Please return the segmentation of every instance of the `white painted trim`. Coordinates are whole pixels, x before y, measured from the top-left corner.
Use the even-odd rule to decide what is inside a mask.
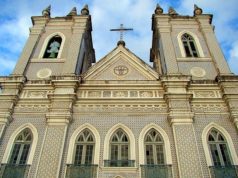
[[[72,164],[73,162],[73,156],[75,145],[75,141],[79,134],[81,132],[85,129],[89,129],[93,134],[95,138],[95,144],[94,159],[94,164],[98,164],[99,166],[99,161],[100,145],[100,137],[99,133],[95,127],[88,123],[86,123],[82,125],[75,130],[70,138],[68,152],[66,163],[67,164]]]
[[[177,36],[177,38],[181,54],[182,57],[186,57],[185,50],[181,39],[182,35],[186,33],[190,35],[194,38],[195,42],[196,49],[198,50],[198,57],[201,58],[205,57],[200,43],[198,38],[197,35],[196,35],[193,33],[187,30],[184,30],[180,32]]]
[[[172,164],[172,160],[170,144],[168,135],[167,134],[161,127],[156,124],[152,123],[150,123],[144,127],[140,133],[139,138],[139,164],[145,164],[145,159],[144,140],[145,136],[150,129],[154,129],[158,131],[161,135],[163,139],[165,147],[164,150],[165,152],[166,164]]]
[[[51,39],[53,37],[57,35],[61,37],[62,39],[62,40],[59,51],[57,58],[58,59],[62,58],[61,57],[62,52],[65,41],[65,35],[63,33],[59,32],[56,32],[51,34],[45,39],[40,52],[39,58],[43,58],[45,51],[47,47],[48,43]]]
[[[135,149],[136,151],[135,144],[135,138],[133,132],[125,125],[121,123],[117,123],[119,124],[114,125],[107,133],[105,137],[104,143],[104,147],[103,160],[109,160],[110,139],[112,135],[117,129],[121,129],[128,135],[129,139],[129,145],[130,143],[129,147],[130,151],[129,159],[132,160],[136,160],[136,156],[135,151],[136,153]],[[136,166],[136,163],[135,164]]]
[[[211,155],[209,149],[207,139],[208,141],[208,132],[213,128],[214,128],[221,132],[224,136],[227,142],[227,143],[230,153],[231,158],[234,165],[238,165],[238,159],[233,142],[230,135],[227,131],[227,130],[222,127],[219,125],[213,122],[209,123],[204,129],[202,133],[202,142],[206,159],[207,163],[207,166],[213,166],[213,163]]]
[[[25,129],[28,128],[30,129],[33,135],[33,139],[30,150],[28,157],[27,162],[26,164],[31,165],[33,161],[34,155],[38,140],[38,133],[36,128],[30,123],[27,123],[17,128],[12,134],[9,140],[3,157],[2,162],[4,164],[8,163],[9,158],[11,153],[12,147],[14,143],[15,139],[20,132]]]

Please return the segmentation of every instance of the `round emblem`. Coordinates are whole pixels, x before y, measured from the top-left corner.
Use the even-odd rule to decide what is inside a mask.
[[[206,75],[206,71],[202,68],[198,67],[193,67],[190,71],[191,74],[196,77],[204,77]]]
[[[48,68],[42,68],[44,69],[40,69],[37,73],[37,77],[39,78],[43,78],[41,79],[49,77],[51,75],[52,71]]]
[[[114,68],[114,72],[115,74],[120,76],[125,75],[127,74],[129,70],[128,69],[126,66],[120,65],[121,66],[117,66]]]

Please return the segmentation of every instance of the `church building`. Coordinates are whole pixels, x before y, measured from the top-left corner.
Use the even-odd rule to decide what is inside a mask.
[[[158,4],[152,16],[152,38],[150,54],[151,67],[126,47],[126,42],[120,40],[106,56],[96,62],[92,39],[92,23],[89,9],[87,5],[78,13],[74,7],[67,16],[51,18],[50,6],[43,11],[41,16],[33,16],[29,36],[25,46],[13,71],[9,76],[0,76],[0,178],[238,178],[238,76],[231,72],[214,33],[211,14],[204,14],[202,9],[194,5],[194,16],[180,15],[171,7],[166,14]]]

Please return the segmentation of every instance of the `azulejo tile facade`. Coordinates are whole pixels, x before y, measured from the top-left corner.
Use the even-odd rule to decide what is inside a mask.
[[[221,51],[215,36],[212,24],[212,15],[203,13],[202,9],[195,5],[193,17],[180,15],[171,7],[166,14],[158,4],[152,17],[152,27],[153,33],[150,60],[153,64],[152,68],[127,49],[124,41],[119,41],[116,48],[96,63],[91,34],[92,29],[90,12],[87,6],[83,7],[79,15],[75,7],[67,16],[54,18],[50,16],[50,7],[43,10],[42,15],[32,17],[33,25],[30,31],[29,38],[12,74],[6,77],[0,77],[0,159],[1,163],[0,172],[0,177],[7,178],[17,177],[22,178],[30,177],[43,178],[231,178],[238,177],[238,132],[238,76],[232,74]]]

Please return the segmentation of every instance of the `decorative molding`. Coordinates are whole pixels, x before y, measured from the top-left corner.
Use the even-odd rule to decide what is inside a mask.
[[[167,113],[167,104],[76,104],[74,107],[74,112],[91,112],[89,113],[96,112],[129,112],[136,113],[134,112],[155,113],[153,112],[162,113]]]
[[[192,104],[191,107],[192,105],[192,110],[196,112],[219,112],[217,113],[223,112],[227,112],[229,111],[226,105],[227,104],[218,104],[216,103],[212,104],[208,104],[204,103],[202,104]]]
[[[14,111],[18,113],[27,112],[44,112],[48,111],[49,106],[51,105],[47,104],[19,104],[15,107]]]
[[[78,98],[163,98],[164,91],[152,90],[116,90],[81,90],[77,92]]]
[[[53,93],[53,91],[49,91],[35,90],[27,90],[23,91],[20,97],[21,98],[35,98],[33,99],[42,98],[47,98],[47,95],[51,93]]]
[[[221,95],[219,91],[213,91],[199,90],[195,90],[191,92],[193,92],[193,98],[221,98]]]

